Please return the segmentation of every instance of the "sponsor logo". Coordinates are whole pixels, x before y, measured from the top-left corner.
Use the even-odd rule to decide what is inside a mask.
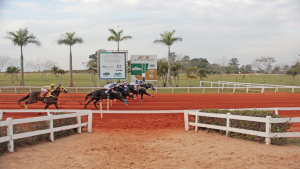
[[[113,66],[102,66],[102,68],[113,68]]]
[[[155,67],[155,65],[154,64],[150,64],[150,67]]]
[[[133,70],[142,70],[142,69],[138,67],[134,67],[134,68],[131,69]]]
[[[149,59],[149,56],[139,56],[138,59]]]
[[[154,78],[153,72],[156,70],[148,70],[150,71],[149,78]]]
[[[121,64],[117,64],[117,68],[121,69],[119,68],[121,68]]]
[[[122,69],[118,69],[115,71],[122,71]]]
[[[111,74],[108,72],[103,73],[104,76],[109,76]]]
[[[114,77],[122,77],[122,74],[120,73],[116,73],[115,72]]]

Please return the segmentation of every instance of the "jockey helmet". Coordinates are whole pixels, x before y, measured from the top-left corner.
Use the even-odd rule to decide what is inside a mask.
[[[124,82],[125,85],[127,85],[127,82]]]
[[[113,82],[113,85],[116,85],[116,82]]]
[[[53,86],[54,88],[55,84],[53,83],[52,82],[51,87]]]

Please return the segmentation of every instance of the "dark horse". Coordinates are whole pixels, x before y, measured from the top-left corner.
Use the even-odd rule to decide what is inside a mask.
[[[114,91],[120,92],[122,96],[123,99],[127,99],[127,95],[130,99],[130,97],[133,98],[134,98],[131,94],[130,96],[129,89],[126,91],[124,89],[124,84],[120,84],[119,86],[114,87]]]
[[[131,92],[133,93],[132,96],[135,94],[137,98],[139,93],[140,95],[141,93],[141,99],[143,102],[143,94],[153,97],[155,97],[149,94],[148,94],[146,90],[149,88],[152,88],[150,89],[155,90],[154,86],[152,84],[148,83],[149,84],[140,85],[140,89],[139,87],[138,90],[135,90],[133,85],[129,85],[129,92]]]
[[[102,90],[98,90],[90,93],[86,96],[85,101],[90,97],[92,98],[88,101],[88,102],[84,107],[85,109],[87,105],[94,100],[96,101],[94,101],[94,105],[97,109],[96,103],[97,104],[98,101],[99,103],[99,100],[107,99],[108,95],[104,92],[107,90],[104,89],[100,89]],[[116,92],[116,91],[111,93],[111,99],[117,99],[123,102],[127,105],[128,105],[127,100],[125,99],[123,100],[119,93]]]
[[[42,92],[41,92],[35,91],[37,92],[32,92],[30,93],[26,96],[19,100],[18,101],[19,106],[21,104],[19,103],[29,98],[29,100],[25,101],[25,109],[27,109],[27,104],[31,104],[39,102],[39,101],[45,103],[43,97],[41,95]],[[55,105],[56,109],[58,109],[58,107],[57,103],[58,97],[61,91],[62,92],[66,93],[68,92],[64,87],[60,85],[60,86],[55,89],[52,93],[53,95],[49,96],[51,97],[46,97],[46,105],[44,109],[45,109],[49,108],[47,107],[53,104]],[[24,107],[23,105],[20,107]]]

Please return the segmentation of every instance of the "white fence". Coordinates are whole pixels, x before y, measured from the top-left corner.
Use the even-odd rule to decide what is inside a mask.
[[[291,89],[293,94],[295,90],[300,88],[300,86],[293,86],[279,85],[267,84],[249,83],[230,82],[224,81],[213,82],[207,81],[200,81],[200,86],[198,87],[202,87],[202,84],[205,83],[210,83],[210,88],[213,88],[213,84],[216,84],[219,88],[221,87],[222,91],[224,88],[228,88],[233,89],[233,93],[234,93],[236,89],[246,89],[246,93],[248,93],[249,89],[260,89],[262,94],[263,92],[264,94],[264,90],[267,89],[274,89],[276,94],[276,90],[278,92],[279,89]],[[224,86],[227,85],[227,87]]]
[[[54,112],[61,112],[61,110],[1,110],[1,114],[0,114],[2,117],[2,113],[6,112],[17,113],[36,112],[40,113],[41,112],[47,112],[48,116],[37,117],[18,119],[7,118],[7,120],[5,121],[0,121],[0,127],[5,126],[7,126],[7,136],[3,137],[0,137],[0,143],[3,142],[9,141],[8,146],[9,153],[14,151],[14,140],[22,138],[45,134],[49,133],[50,135],[50,140],[54,142],[54,132],[76,128],[78,133],[81,133],[81,127],[86,126],[88,126],[88,132],[91,133],[92,131],[92,111],[90,110],[65,110],[63,111],[73,112],[77,112],[75,113],[67,114],[53,115],[49,113]],[[48,121],[49,123],[49,129],[41,130],[34,131],[30,132],[15,134],[13,134],[13,125],[25,123],[37,122],[39,121]],[[77,124],[59,127],[54,128],[53,125],[53,120],[58,119],[70,118],[73,117],[77,117]],[[82,123],[81,122],[81,116],[85,116],[87,115],[88,117],[88,122]]]
[[[273,89],[275,93],[280,89],[291,89],[292,93],[294,93],[296,89],[300,89],[300,86],[290,86],[274,85],[268,84],[254,85],[252,85],[256,83],[244,83],[228,82],[224,82],[222,81],[216,82],[200,81],[200,86],[201,87],[155,87],[156,93],[158,93],[158,89],[169,90],[171,90],[173,94],[174,93],[174,89],[186,89],[186,93],[190,93],[190,89],[202,89],[204,94],[205,93],[205,89],[214,89],[218,90],[218,93],[220,93],[220,90],[226,89],[230,89],[234,91],[232,92],[235,93],[236,89],[242,89],[246,90],[246,93],[248,93],[250,88],[251,89],[257,89],[261,90],[261,93],[264,93],[265,89]],[[28,92],[36,91],[40,91],[40,87],[33,87],[27,86],[23,87],[17,86],[19,87],[0,87],[0,93],[3,93],[3,89],[10,90],[14,91],[14,93],[24,93],[24,89],[27,90],[25,93]],[[69,92],[70,93],[83,93],[92,92],[96,90],[105,89],[102,87],[66,87],[66,88]],[[201,82],[206,83],[211,83],[210,87],[202,87]],[[213,84],[217,84],[217,86],[213,87]],[[227,85],[227,87],[224,86]]]
[[[195,111],[190,111],[186,110],[184,113],[185,129],[187,131],[189,130],[189,126],[195,126],[195,131],[197,131],[198,127],[202,127],[214,129],[222,130],[226,131],[226,136],[228,136],[228,132],[234,132],[265,137],[265,142],[267,145],[271,143],[271,138],[280,137],[300,137],[300,132],[293,132],[275,133],[271,133],[271,124],[274,123],[279,123],[292,122],[290,123],[300,122],[300,117],[292,118],[271,118],[271,116],[268,116],[264,118],[260,117],[243,116],[237,115],[231,115],[231,113],[223,114],[214,113],[210,113]],[[250,130],[231,127],[230,126],[230,120],[232,119],[250,121],[261,122],[266,123],[266,128],[265,132]],[[198,123],[199,116],[222,118],[226,119],[226,126],[221,126],[208,124]],[[189,115],[194,115],[195,117],[195,122],[189,122]]]

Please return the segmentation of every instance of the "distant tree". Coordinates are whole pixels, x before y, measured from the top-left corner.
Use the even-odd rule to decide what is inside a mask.
[[[228,60],[227,59],[226,57],[224,57],[217,59],[215,62],[215,64],[218,64],[219,66],[215,68],[219,68],[217,70],[220,75],[220,82],[222,78],[222,74],[225,73],[225,68],[227,65]]]
[[[206,79],[207,77],[207,69],[203,68],[199,68],[197,71],[197,74],[200,79],[200,81],[203,81],[205,77]]]
[[[233,71],[232,69],[233,73],[238,73],[239,69],[239,60],[236,58],[231,58],[228,63],[229,68],[230,67],[233,67]]]
[[[198,67],[194,66],[196,67],[191,67],[187,68],[186,73],[186,80],[189,79],[189,85],[191,88],[191,79],[193,79],[193,87],[194,85],[194,79],[197,79],[198,75],[197,74]]]
[[[175,80],[175,84],[177,88],[179,85],[179,72],[181,68],[182,70],[182,66],[181,62],[176,62],[178,63],[173,64],[171,71],[172,71],[172,76],[174,76]],[[177,81],[176,79],[177,76]]]
[[[287,75],[292,76],[293,80],[295,76],[299,74],[298,70],[294,68],[292,68],[286,71],[286,73]]]
[[[56,63],[52,61],[49,59],[44,59],[38,58],[35,62],[34,61],[32,66],[34,70],[35,69],[37,72],[41,73],[42,83],[44,80],[44,76],[46,81],[46,77],[45,75],[46,71],[51,69]]]
[[[21,65],[21,77],[20,86],[25,86],[24,79],[24,71],[23,64],[24,66],[23,55],[23,45],[24,47],[31,43],[37,45],[37,46],[41,46],[42,43],[39,41],[37,39],[33,34],[29,34],[29,32],[26,27],[25,29],[19,29],[18,31],[14,32],[7,32],[7,36],[4,38],[10,39],[13,43],[13,44],[21,47],[21,55],[20,59]]]
[[[70,60],[69,64],[70,78],[69,87],[74,87],[73,83],[72,68],[72,54],[71,47],[76,44],[80,44],[84,42],[82,38],[78,37],[75,36],[76,32],[67,33],[69,32],[66,33],[61,35],[61,38],[57,40],[57,44],[60,45],[68,45],[70,48]]]
[[[170,47],[173,43],[177,42],[182,41],[182,38],[180,37],[173,37],[173,36],[175,32],[175,30],[171,31],[173,32],[164,31],[166,32],[160,34],[160,39],[156,39],[153,43],[159,43],[164,44],[168,46],[168,86],[170,87],[172,86],[171,79],[171,66],[170,51]]]
[[[255,60],[252,65],[256,68],[262,72],[263,72],[263,76],[264,82],[265,84],[265,73],[269,73],[270,69],[271,71],[272,65],[272,64],[276,62],[275,58],[273,57],[268,57],[262,56],[262,57],[255,59]]]
[[[188,61],[188,66],[191,67],[195,67],[195,66],[199,68],[208,68],[206,67],[210,64],[209,63],[206,58],[202,59],[204,58],[194,58]]]
[[[0,71],[1,73],[2,68],[9,63],[10,57],[6,56],[0,56]]]
[[[122,37],[123,31],[124,30],[122,30],[118,32],[117,32],[113,29],[109,29],[109,30],[112,35],[113,36],[111,36],[106,40],[110,41],[114,41],[118,42],[118,52],[119,50],[119,42],[124,40],[131,39],[132,39],[132,36],[126,36]]]
[[[168,63],[166,61],[160,60],[159,60],[157,64],[158,68],[157,69],[157,74],[159,78],[162,77],[162,82],[164,87],[166,87],[167,76],[168,72]]]
[[[241,72],[243,75],[243,81],[246,73],[247,74],[248,73],[246,69],[242,70]]]
[[[20,71],[19,67],[18,67],[11,66],[7,67],[6,73],[8,73],[4,75],[6,76],[7,74],[11,75],[12,84],[14,84],[14,80],[13,79],[16,74],[20,72]]]
[[[29,73],[30,71],[33,67],[33,61],[26,61],[25,68],[27,68],[28,77],[29,77]]]

